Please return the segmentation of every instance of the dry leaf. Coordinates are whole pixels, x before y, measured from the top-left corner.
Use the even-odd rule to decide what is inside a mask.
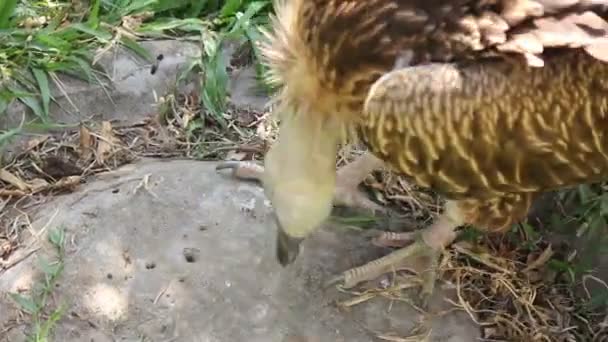
[[[549,245],[539,256],[539,257],[532,261],[528,263],[528,266],[521,272],[525,273],[529,271],[540,267],[547,263],[553,255],[554,254],[551,245]]]
[[[98,143],[97,148],[97,153],[96,160],[98,164],[103,164],[106,158],[112,151],[112,147],[114,143],[114,138],[112,126],[109,121],[103,121],[100,134],[101,136]]]
[[[34,179],[33,179],[29,182],[32,190],[33,192],[37,192],[46,189],[49,185],[49,183],[45,180],[40,178],[36,178]]]
[[[1,169],[0,172],[0,180],[1,180],[14,186],[20,190],[22,191],[26,191],[30,188],[28,184],[21,180],[21,179],[5,169]]]
[[[50,136],[49,135],[46,135],[38,137],[28,140],[27,145],[27,149],[28,151],[33,149],[37,147],[44,142],[50,138]]]
[[[187,128],[189,124],[196,115],[194,112],[186,110],[183,116],[182,117],[182,128],[187,129]]]
[[[69,176],[63,178],[49,187],[51,189],[61,189],[71,191],[75,190],[81,183],[82,177],[80,176]]]
[[[83,160],[87,160],[91,157],[92,153],[93,142],[93,138],[89,130],[85,126],[81,125],[79,131],[79,150],[80,156]]]
[[[26,195],[26,192],[19,190],[13,190],[1,189],[0,187],[0,197],[22,197]]]

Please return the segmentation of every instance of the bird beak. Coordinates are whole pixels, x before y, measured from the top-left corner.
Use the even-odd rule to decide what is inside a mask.
[[[295,238],[288,235],[282,228],[280,223],[277,218],[277,258],[280,264],[285,267],[293,263],[296,259],[299,254],[300,249],[300,245],[304,239],[302,238]]]

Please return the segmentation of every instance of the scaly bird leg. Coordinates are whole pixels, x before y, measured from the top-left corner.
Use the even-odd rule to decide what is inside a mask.
[[[399,240],[415,240],[412,244],[366,264],[346,271],[328,281],[327,285],[342,283],[344,288],[351,288],[362,282],[372,280],[386,273],[405,268],[412,259],[418,257],[429,257],[429,266],[422,275],[423,283],[420,296],[424,305],[433,292],[436,278],[438,261],[442,250],[453,242],[457,235],[455,229],[464,223],[457,208],[453,202],[448,202],[445,212],[430,226],[419,232],[387,235],[389,241],[391,236]]]
[[[372,154],[368,152],[341,168],[337,172],[336,187],[334,197],[334,205],[360,208],[374,212],[384,212],[385,209],[371,200],[362,192],[358,189],[358,185],[374,170],[379,169],[383,166],[383,162]],[[231,169],[234,177],[238,179],[262,181],[264,169],[261,165],[250,162],[222,162],[216,168],[216,170]]]

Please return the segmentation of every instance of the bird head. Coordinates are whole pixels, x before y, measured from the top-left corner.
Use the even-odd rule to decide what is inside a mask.
[[[311,14],[317,19],[319,12],[306,10],[317,2],[303,0],[285,1],[277,0],[275,4],[276,16],[271,19],[273,31],[264,33],[267,39],[259,44],[263,62],[267,66],[266,81],[277,87],[276,100],[277,105],[272,114],[280,120],[279,136],[265,157],[264,186],[266,196],[271,200],[277,225],[277,258],[283,266],[293,263],[298,255],[301,243],[319,228],[330,214],[334,196],[336,177],[336,157],[339,144],[344,136],[344,122],[350,122],[342,116],[341,94],[336,94],[336,88],[350,91],[350,87],[333,87],[336,71],[324,72],[323,66],[328,56],[313,53],[306,39],[307,33],[313,26],[303,19]]]
[[[329,125],[313,118],[309,115],[282,115],[278,138],[265,157],[264,187],[266,195],[272,202],[277,228],[277,258],[284,267],[294,262],[298,255],[303,241],[318,229],[331,212],[335,186],[337,142],[336,135]]]

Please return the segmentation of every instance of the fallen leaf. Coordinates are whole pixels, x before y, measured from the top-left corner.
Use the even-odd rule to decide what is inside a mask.
[[[79,131],[79,152],[80,156],[83,160],[87,160],[91,157],[92,153],[93,138],[89,130],[83,125],[81,125]]]
[[[42,136],[30,139],[27,143],[27,149],[28,151],[37,147],[44,142],[50,138],[50,136],[49,135],[45,135],[43,136]]]
[[[197,115],[193,112],[192,111],[186,110],[182,118],[182,128],[187,129],[189,124],[196,116]]]
[[[1,180],[14,186],[18,189],[22,191],[26,191],[30,188],[29,185],[22,180],[21,179],[5,169],[0,169],[0,180]]]
[[[29,182],[33,192],[37,192],[42,190],[48,187],[49,185],[49,183],[45,180],[40,178],[36,178],[34,179],[33,179]]]
[[[112,152],[112,148],[114,141],[114,137],[111,123],[108,121],[103,121],[100,134],[101,136],[98,143],[97,148],[97,153],[96,160],[98,164],[103,164],[108,155]]]
[[[63,178],[57,182],[49,186],[48,189],[57,190],[74,191],[81,183],[82,177],[80,176],[69,176]]]
[[[14,190],[0,189],[0,197],[22,197],[26,195],[26,192],[19,190]]]
[[[76,185],[81,183],[82,177],[80,176],[70,176],[64,178],[57,182],[52,185],[53,188],[56,188]]]

